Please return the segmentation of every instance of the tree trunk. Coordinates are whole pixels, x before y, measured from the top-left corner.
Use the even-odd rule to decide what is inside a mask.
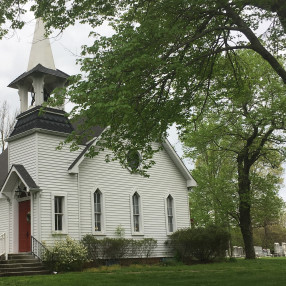
[[[244,242],[245,251],[246,259],[255,259],[255,254],[253,242],[253,234],[251,216],[251,199],[250,190],[249,167],[243,166],[243,163],[238,161],[238,180],[239,202],[239,211],[240,227]]]
[[[264,232],[264,246],[265,248],[269,248],[269,242],[268,244],[269,238],[269,232],[268,225],[267,221],[264,221],[264,226],[263,224]]]

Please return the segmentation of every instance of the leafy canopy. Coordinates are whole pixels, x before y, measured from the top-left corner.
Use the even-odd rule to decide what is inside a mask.
[[[48,29],[63,29],[78,22],[90,24],[94,41],[92,45],[83,47],[82,56],[78,63],[81,67],[82,74],[74,77],[66,95],[76,106],[70,115],[83,118],[82,131],[86,137],[93,125],[109,126],[108,130],[103,134],[102,147],[113,149],[115,157],[126,167],[126,153],[131,150],[140,150],[146,168],[153,163],[145,159],[150,159],[154,151],[151,142],[160,142],[166,135],[167,130],[174,122],[179,126],[185,126],[197,102],[198,91],[209,89],[213,71],[219,68],[218,58],[225,54],[235,54],[237,50],[248,49],[255,51],[267,62],[284,83],[286,82],[286,71],[280,60],[282,56],[279,51],[285,47],[285,0],[236,0],[232,1],[222,0],[218,1],[192,0],[149,0],[145,1],[115,0],[104,1],[100,0],[56,0],[36,1],[23,0],[1,3],[0,10],[4,16],[0,17],[0,24],[2,35],[6,32],[2,25],[11,23],[12,28],[24,25],[19,16],[25,12],[22,8],[24,4],[33,4],[32,9],[37,17],[43,17]],[[107,20],[114,29],[114,35],[110,37],[102,37],[93,31],[100,25]],[[266,32],[261,36],[257,30],[262,21],[268,21],[269,26]]]

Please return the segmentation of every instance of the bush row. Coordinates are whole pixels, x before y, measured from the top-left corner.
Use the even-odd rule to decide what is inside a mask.
[[[111,238],[97,239],[91,235],[86,235],[82,240],[83,245],[86,247],[88,253],[88,257],[90,260],[103,259],[118,259],[126,257],[140,257],[138,258],[146,257],[150,257],[150,256],[157,245],[157,241],[152,238],[146,238],[139,240],[130,239],[122,238]]]
[[[92,260],[95,261],[98,259],[118,259],[126,257],[149,257],[157,245],[157,241],[152,238],[145,238],[141,240],[137,240],[121,238],[105,238],[100,240],[91,235],[85,235],[80,243],[68,237],[64,240],[56,242],[54,246],[47,251],[43,259],[48,267],[53,271],[70,271],[81,270],[85,262]]]
[[[56,242],[53,248],[46,252],[45,261],[52,270],[59,271],[80,270],[86,261],[95,261],[98,259],[109,259],[116,260],[127,257],[136,257],[141,258],[145,257],[149,258],[157,245],[157,241],[152,238],[146,238],[138,240],[122,238],[111,238],[97,239],[92,235],[85,235],[80,243],[68,237],[64,240]],[[165,243],[175,252],[176,257],[185,262],[191,259],[197,259],[203,262],[211,261],[217,258],[221,258],[225,257],[225,251],[227,250],[230,237],[229,233],[222,228],[211,225],[206,227],[182,229],[177,231],[171,235],[169,240]]]

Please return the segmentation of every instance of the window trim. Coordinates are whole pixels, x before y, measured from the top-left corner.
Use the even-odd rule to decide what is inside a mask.
[[[165,211],[165,215],[166,231],[167,235],[172,235],[177,229],[176,212],[176,203],[174,195],[170,192],[171,193],[166,194],[164,198]],[[169,231],[168,214],[168,197],[171,196],[172,198],[172,204],[173,222],[173,231],[171,232]]]
[[[63,192],[53,192],[52,195],[51,199],[52,209],[52,234],[67,234],[68,232],[68,215],[67,200],[68,198],[67,193]],[[55,197],[63,197],[63,219],[62,223],[63,225],[62,230],[55,230]]]
[[[101,187],[95,187],[91,192],[91,212],[92,224],[91,226],[92,230],[92,234],[97,236],[98,235],[106,235],[105,216],[105,193]],[[101,231],[96,231],[95,228],[95,220],[94,213],[95,215],[94,200],[94,194],[98,189],[101,195]]]
[[[144,234],[144,216],[142,204],[142,196],[138,189],[133,189],[133,190],[130,194],[130,209],[131,227],[131,235],[136,236],[143,236]],[[134,225],[133,206],[133,196],[137,193],[139,197],[139,232],[135,231],[134,229]]]

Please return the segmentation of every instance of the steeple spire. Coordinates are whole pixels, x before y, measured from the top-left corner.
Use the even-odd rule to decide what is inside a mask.
[[[28,70],[11,82],[8,86],[12,88],[18,89],[18,93],[20,98],[20,104],[21,112],[25,112],[32,107],[40,106],[45,102],[46,102],[53,92],[55,88],[67,86],[67,79],[69,75],[55,68],[53,56],[49,40],[45,36],[45,30],[43,21],[39,18],[36,23],[33,42],[32,44],[28,66]],[[31,93],[30,101],[32,105],[29,107],[29,92]],[[58,106],[57,108],[63,109],[63,106]]]
[[[45,37],[45,29],[44,24],[41,18],[38,18],[36,24],[34,34],[29,60],[27,72],[28,71],[32,69],[39,64],[47,68],[55,70],[55,66],[51,47],[49,39]]]

